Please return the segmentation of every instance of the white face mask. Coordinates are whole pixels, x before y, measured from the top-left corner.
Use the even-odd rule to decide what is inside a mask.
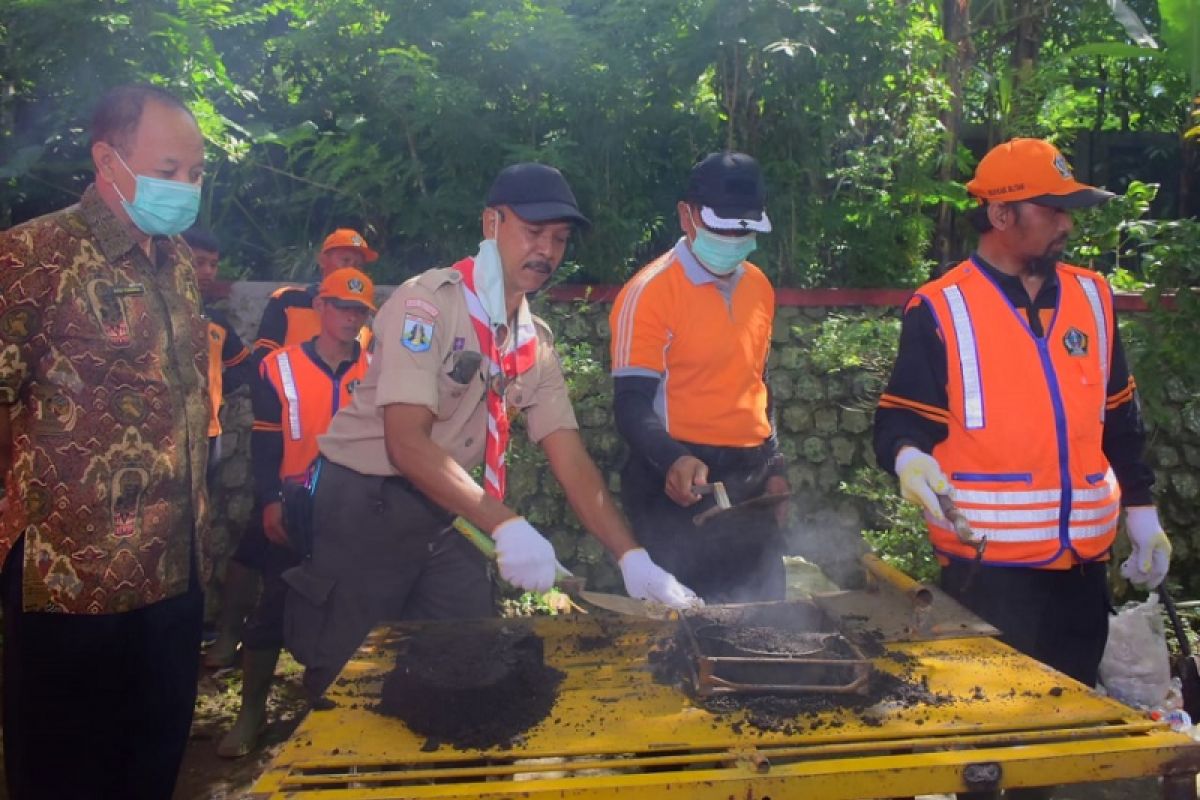
[[[484,240],[480,243],[478,252],[474,258],[474,277],[475,291],[493,327],[508,324],[506,304],[503,267],[496,240],[499,219],[496,219],[492,237]]]

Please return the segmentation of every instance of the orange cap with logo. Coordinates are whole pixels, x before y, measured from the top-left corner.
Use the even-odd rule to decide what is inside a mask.
[[[965,185],[971,195],[988,202],[1006,202],[1029,201],[1042,205],[1065,209],[1083,208],[1098,205],[1112,198],[1114,194],[1076,181],[1070,166],[1060,151],[1047,141],[1028,138],[1016,138],[997,146],[987,153],[978,165],[973,179]]]
[[[355,230],[347,228],[339,228],[327,236],[321,248],[321,253],[338,248],[346,248],[360,250],[363,254],[365,263],[369,263],[378,259],[378,253],[370,248],[363,237]]]
[[[334,271],[323,279],[318,290],[317,297],[333,300],[335,305],[352,304],[364,306],[372,311],[376,310],[374,303],[374,283],[364,272],[351,267],[346,267]]]

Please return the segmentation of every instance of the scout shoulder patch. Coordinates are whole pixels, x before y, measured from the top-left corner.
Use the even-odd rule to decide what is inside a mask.
[[[406,314],[403,323],[402,345],[413,352],[423,352],[430,349],[434,330],[434,323],[410,314]]]
[[[1086,356],[1088,349],[1088,336],[1077,328],[1071,327],[1063,336],[1063,344],[1068,354],[1073,357],[1079,357]]]

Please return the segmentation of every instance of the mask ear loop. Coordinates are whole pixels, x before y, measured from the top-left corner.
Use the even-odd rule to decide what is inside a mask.
[[[136,188],[137,174],[132,171],[119,152],[116,147],[110,144],[113,153],[118,159],[127,172],[135,179],[135,192]],[[131,203],[123,194],[113,179],[108,179],[113,188],[124,203]]]

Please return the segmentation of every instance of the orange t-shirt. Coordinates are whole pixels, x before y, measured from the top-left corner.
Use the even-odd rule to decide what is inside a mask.
[[[767,389],[763,377],[769,351],[774,311],[774,290],[764,273],[748,261],[729,279],[714,277],[700,266],[682,241],[671,251],[644,267],[621,290],[610,313],[612,370],[613,377],[644,376],[661,378],[655,409],[673,439],[690,443],[734,447],[760,446],[772,432],[767,410]]]

